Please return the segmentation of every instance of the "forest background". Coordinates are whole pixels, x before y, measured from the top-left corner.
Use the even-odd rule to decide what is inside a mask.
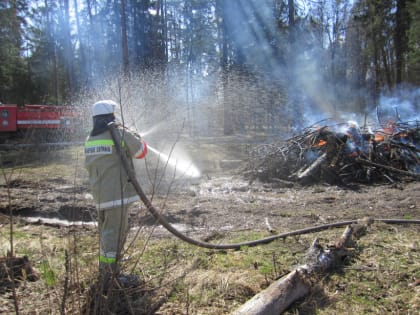
[[[280,232],[338,220],[351,220],[368,216],[411,219],[418,217],[418,183],[366,187],[361,191],[331,187],[285,188],[229,178],[213,176],[215,170],[227,175],[226,165],[237,167],[256,143],[288,136],[311,124],[331,118],[335,121],[377,122],[377,118],[393,117],[418,122],[420,98],[420,0],[80,0],[0,0],[0,102],[7,104],[40,104],[73,105],[86,111],[98,99],[114,99],[121,104],[125,121],[140,132],[150,146],[175,157],[174,143],[185,146],[193,162],[185,158],[189,167],[197,165],[204,180],[194,179],[175,182],[175,175],[168,171],[164,181],[158,169],[162,164],[163,172],[170,163],[154,163],[153,158],[168,158],[160,153],[148,155],[148,166],[135,169],[154,202],[167,212],[170,219],[215,242],[255,239],[266,235],[268,224]],[[131,217],[134,224],[140,222],[129,251],[149,287],[158,288],[152,298],[169,297],[160,309],[162,314],[184,313],[211,314],[229,312],[300,262],[312,242],[312,235],[232,252],[208,252],[160,239],[155,244],[150,237],[158,228],[145,209],[136,206]],[[353,266],[320,282],[320,294],[312,295],[297,312],[308,314],[305,308],[326,313],[376,314],[409,312],[418,308],[419,296],[413,285],[418,279],[418,227],[390,228],[377,224],[361,242],[361,251]],[[20,286],[14,295],[0,295],[0,312],[43,313],[79,313],[85,300],[84,294],[96,275],[97,232],[33,225],[7,225],[2,217],[1,244],[29,257],[45,280]],[[22,163],[22,168],[4,168],[2,213],[41,215],[72,219],[95,214],[94,201],[86,199],[88,183],[81,159],[83,147],[55,152],[17,151],[4,158],[9,164]],[[329,231],[325,239],[335,239],[335,231]],[[68,252],[73,267],[67,270]],[[85,115],[87,124],[91,123],[90,115]],[[224,236],[225,226],[232,230]],[[67,275],[73,285],[67,287]]]
[[[131,115],[134,121],[152,125],[167,119],[182,120],[190,136],[264,133],[269,134],[288,133],[310,122],[327,117],[353,119],[371,114],[386,97],[402,105],[400,98],[408,98],[411,112],[418,112],[420,73],[420,0],[337,0],[333,1],[319,0],[188,0],[44,0],[40,1],[2,0],[0,4],[0,101],[4,103],[37,104],[90,105],[92,98],[112,98],[123,103],[135,104]]]

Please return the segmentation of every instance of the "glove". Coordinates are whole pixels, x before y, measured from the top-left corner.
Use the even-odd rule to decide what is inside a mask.
[[[145,141],[143,140],[141,140],[141,143],[142,149],[137,152],[135,156],[136,159],[142,159],[146,156],[147,152],[147,145]]]

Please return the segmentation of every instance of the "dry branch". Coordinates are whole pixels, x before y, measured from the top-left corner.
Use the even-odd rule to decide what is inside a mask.
[[[351,248],[354,246],[352,238],[353,232],[353,227],[349,226],[338,240],[333,245],[328,247],[326,250],[319,244],[318,239],[314,240],[309,250],[306,263],[296,268],[287,275],[271,284],[270,286],[256,295],[232,313],[232,315],[246,315],[250,314],[257,315],[277,315],[283,312],[293,303],[309,294],[313,283],[324,273],[342,264],[345,259],[352,254]]]
[[[383,165],[366,160],[362,159],[357,159],[357,161],[363,164],[365,164],[367,165],[385,169],[391,172],[392,172],[406,176],[412,177],[418,179],[420,179],[420,174],[415,173],[402,170],[394,168],[389,166]]]
[[[414,124],[394,124],[391,130],[366,131],[351,124],[325,126],[316,128],[312,127],[303,130],[301,134],[290,139],[270,144],[262,144],[251,151],[248,163],[244,172],[251,180],[258,179],[265,182],[291,181],[306,184],[314,183],[323,181],[332,184],[369,183],[385,181],[393,182],[405,179],[416,180],[420,178],[420,130],[418,122]]]
[[[304,170],[300,172],[298,172],[297,177],[298,179],[302,179],[307,177],[308,176],[312,175],[312,174],[321,164],[325,162],[327,155],[326,153],[325,153],[320,156],[308,167]]]

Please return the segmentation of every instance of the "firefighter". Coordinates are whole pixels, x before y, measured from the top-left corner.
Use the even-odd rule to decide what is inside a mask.
[[[108,124],[116,121],[115,112],[119,109],[119,105],[111,100],[102,100],[97,102],[92,106],[93,128],[85,143],[85,165],[89,175],[91,190],[98,212],[98,223],[100,248],[99,259],[99,266],[100,276],[108,278],[112,275],[119,278],[121,256],[128,230],[128,209],[131,204],[139,199],[123,168],[121,160],[108,129]],[[131,162],[132,158],[141,159],[147,155],[147,146],[140,136],[126,128],[116,123],[122,140],[121,146]]]

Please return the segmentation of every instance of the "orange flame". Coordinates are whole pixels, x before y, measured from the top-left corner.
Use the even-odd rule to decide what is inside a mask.
[[[376,133],[375,136],[374,140],[377,142],[381,142],[385,140],[383,135],[379,133]]]
[[[320,147],[328,143],[324,140],[320,139],[318,143],[314,144],[313,147]]]

